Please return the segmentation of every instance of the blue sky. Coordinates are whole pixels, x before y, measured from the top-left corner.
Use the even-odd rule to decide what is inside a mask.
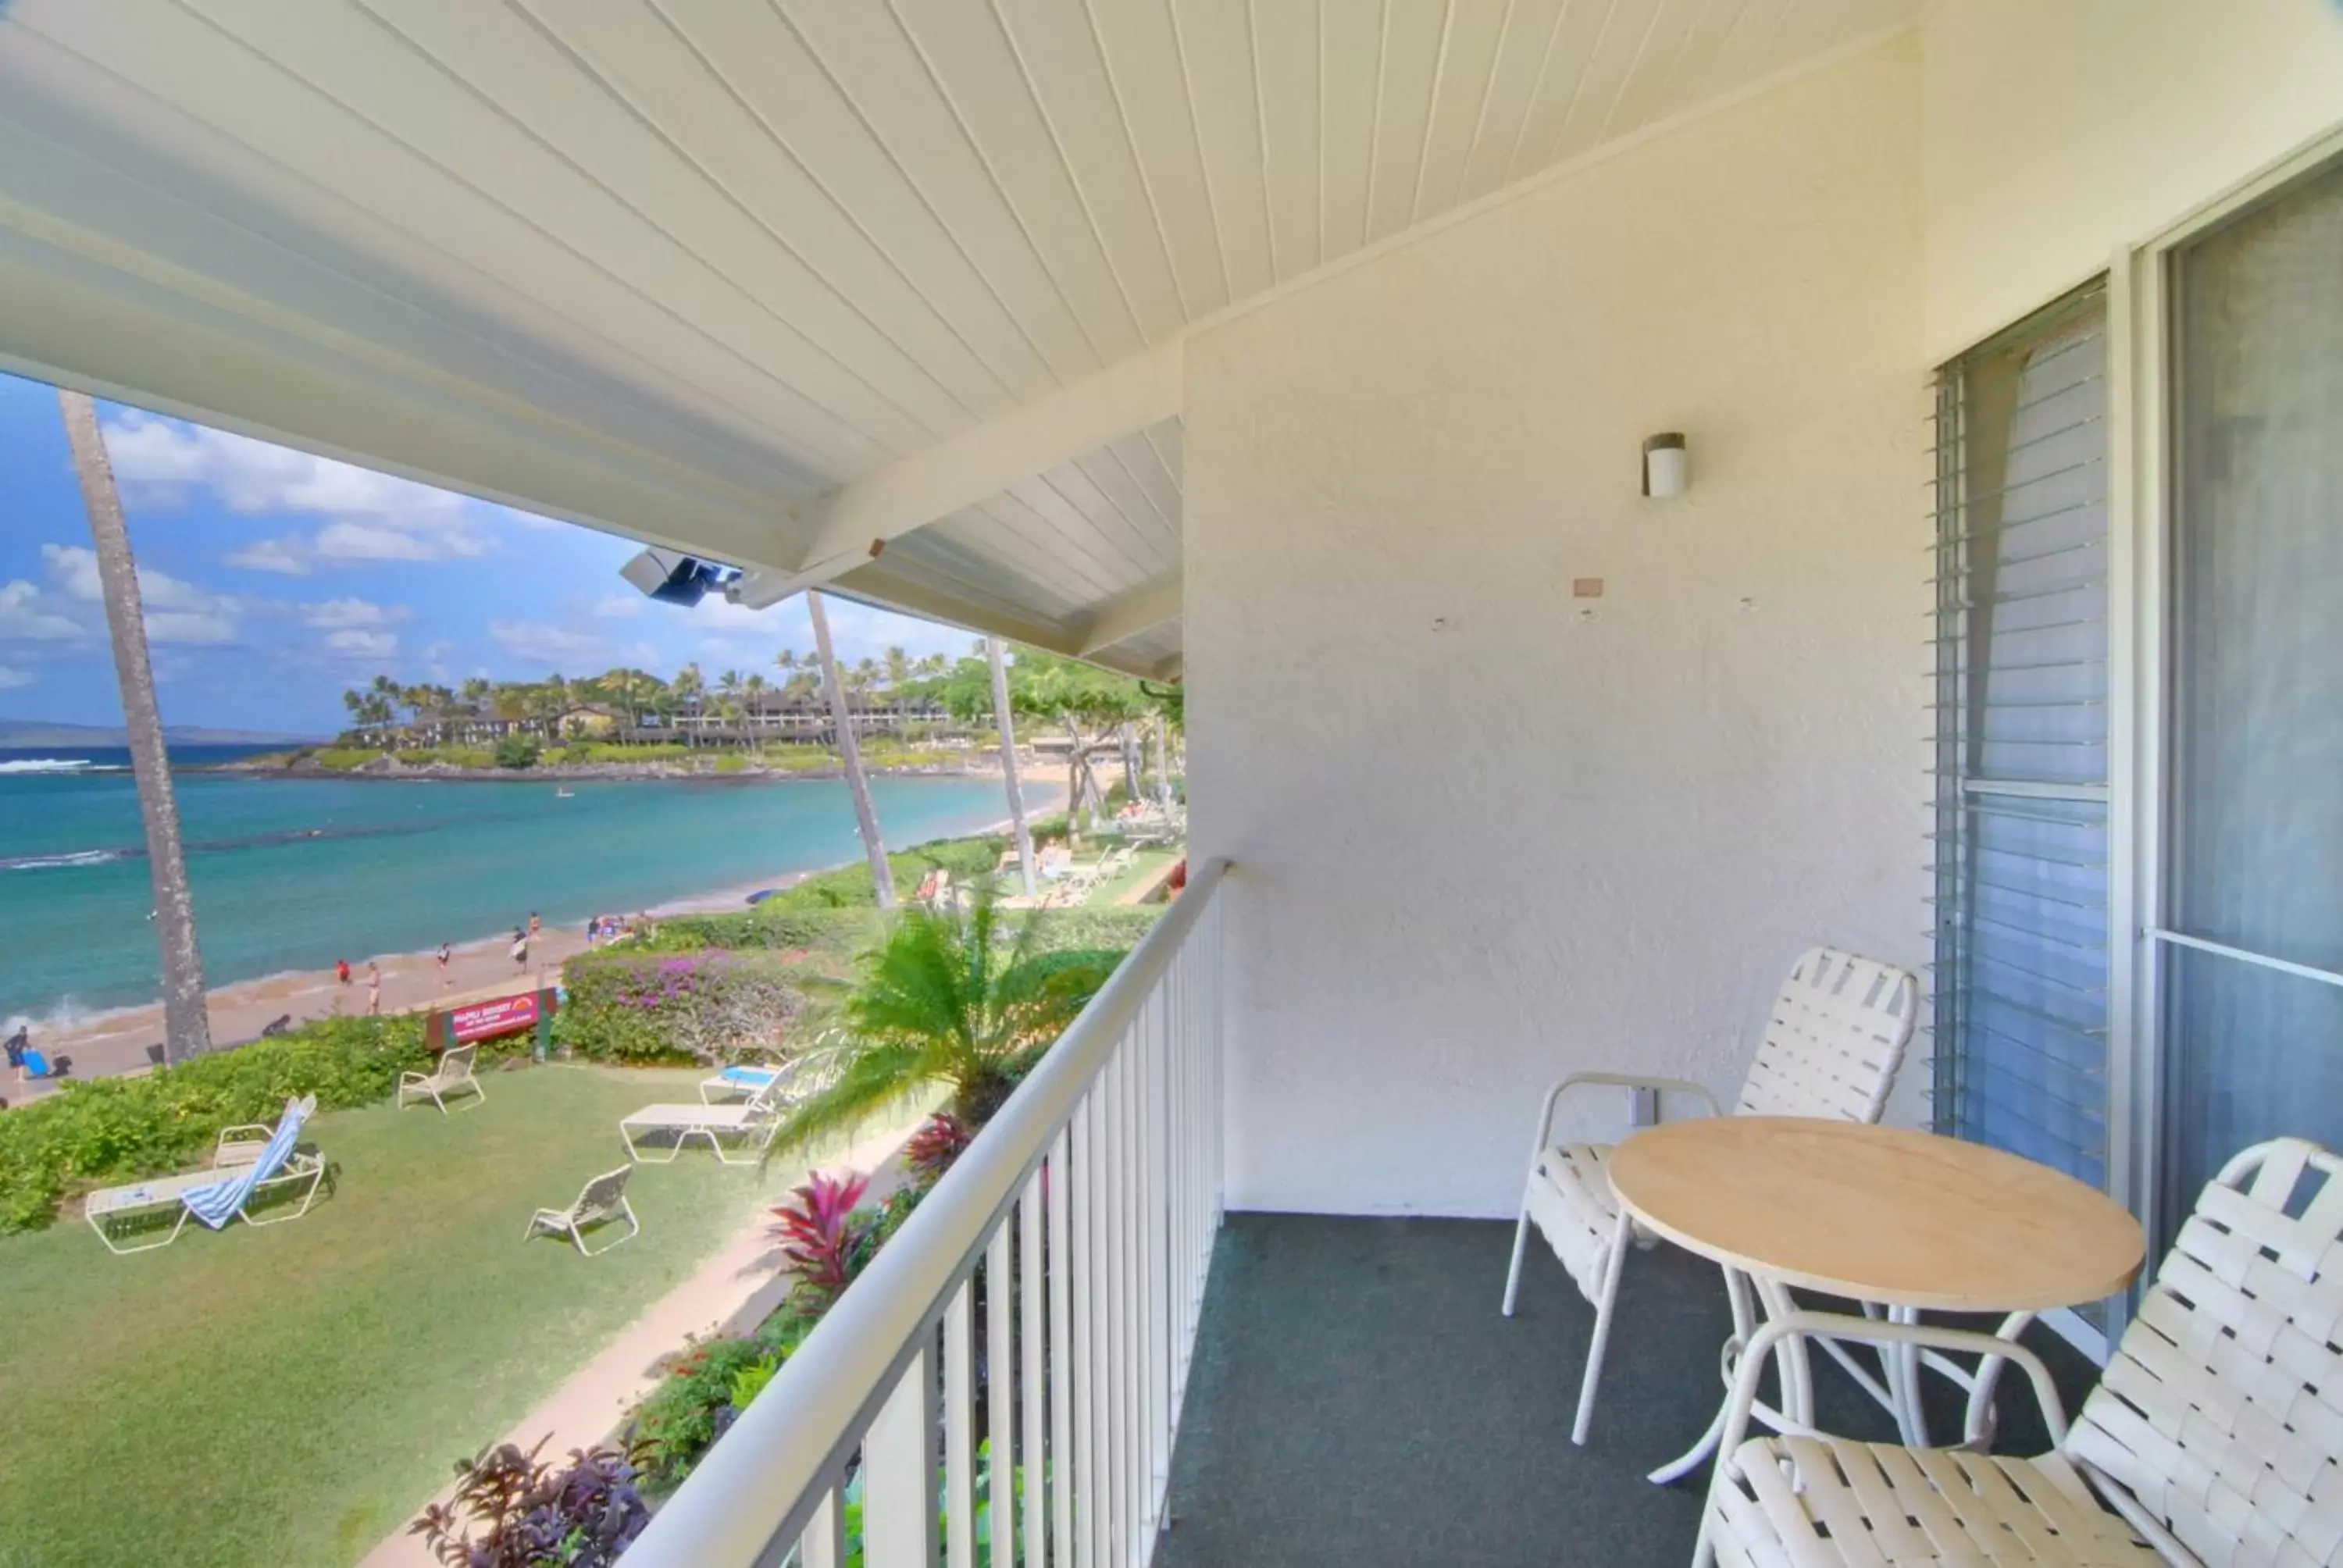
[[[766,669],[783,648],[809,654],[813,644],[801,598],[759,613],[712,600],[689,610],[646,601],[616,576],[636,543],[264,443],[107,404],[100,409],[139,565],[164,718],[168,723],[326,734],[345,721],[340,692],[381,672],[405,683],[592,675],[621,663],[667,677],[693,660],[707,671]],[[86,523],[53,390],[0,374],[0,719],[118,723],[119,707]],[[831,599],[838,656],[850,662],[900,643],[914,655],[968,650],[970,633]]]

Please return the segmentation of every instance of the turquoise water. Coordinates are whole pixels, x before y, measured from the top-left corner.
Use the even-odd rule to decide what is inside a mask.
[[[551,781],[509,782],[267,779],[181,771],[176,779],[207,980],[213,985],[504,933],[536,910],[548,924],[576,924],[597,913],[638,911],[668,900],[850,861],[862,852],[849,795],[842,781],[618,781],[569,783],[574,798],[558,799]],[[0,758],[0,1017],[53,1017],[153,1000],[159,993],[148,875],[134,781],[126,770],[33,771]],[[979,779],[886,779],[872,781],[883,832],[896,847],[976,830],[1006,815],[1000,786]]]

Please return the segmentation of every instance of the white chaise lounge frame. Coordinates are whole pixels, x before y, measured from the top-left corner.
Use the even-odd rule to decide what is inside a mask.
[[[209,1168],[88,1192],[82,1200],[85,1218],[104,1244],[119,1256],[166,1247],[177,1239],[193,1215],[183,1201],[186,1193],[215,1184],[224,1177],[256,1162],[275,1133],[275,1124],[244,1124],[221,1130]],[[327,1169],[321,1154],[296,1151],[278,1174],[256,1183],[236,1216],[247,1224],[261,1226],[299,1219],[309,1210]],[[176,1221],[158,1239],[126,1246],[117,1244],[106,1227],[108,1221],[119,1221],[170,1206],[177,1210]],[[250,1208],[265,1196],[297,1189],[300,1201],[287,1211],[256,1218]]]
[[[737,1104],[713,1105],[703,1102],[658,1103],[641,1109],[620,1120],[618,1127],[630,1161],[637,1163],[671,1163],[693,1139],[703,1141],[720,1162],[729,1165],[756,1163],[777,1131],[781,1119],[773,1085],[754,1091],[747,1101]],[[647,1155],[636,1141],[638,1136],[656,1132],[676,1133],[675,1146],[663,1157]]]
[[[427,1099],[445,1114],[448,1114],[447,1100],[470,1094],[475,1105],[485,1102],[485,1092],[476,1075],[477,1044],[468,1044],[447,1048],[431,1072],[403,1071],[397,1091],[397,1107]]]
[[[1739,1364],[1694,1564],[1827,1562],[1860,1568],[1924,1562],[2055,1564],[2316,1564],[2343,1561],[2343,1421],[2335,1398],[2343,1382],[2343,1159],[2305,1141],[2283,1137],[2243,1151],[2207,1185],[2070,1430],[2040,1360],[2006,1340],[1944,1328],[1803,1312],[1763,1326]],[[2030,1460],[1787,1433],[1745,1442],[1765,1363],[1782,1341],[1795,1337],[1894,1343],[2015,1361],[2031,1379],[2054,1442],[2050,1453]]]
[[[1814,1117],[1875,1123],[1882,1112],[1916,1020],[1918,984],[1911,971],[1837,950],[1818,946],[1800,955],[1777,994],[1735,1109],[1735,1114]],[[1680,1079],[1596,1071],[1574,1074],[1551,1087],[1541,1107],[1504,1292],[1502,1312],[1510,1318],[1516,1305],[1528,1237],[1534,1225],[1597,1312],[1573,1429],[1573,1442],[1583,1444],[1587,1437],[1624,1259],[1621,1239],[1630,1233],[1610,1189],[1607,1164],[1613,1145],[1551,1143],[1553,1122],[1564,1097],[1579,1089],[1600,1087],[1680,1094],[1719,1114],[1717,1100],[1705,1086]]]
[[[625,1191],[634,1166],[630,1163],[588,1180],[571,1205],[562,1210],[539,1209],[533,1215],[524,1234],[525,1242],[541,1234],[566,1236],[584,1257],[598,1255],[639,1234],[641,1227]],[[623,1219],[628,1226],[626,1233],[599,1247],[588,1247],[585,1233],[588,1228]]]

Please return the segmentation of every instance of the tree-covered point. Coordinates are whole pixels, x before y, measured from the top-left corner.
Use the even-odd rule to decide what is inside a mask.
[[[670,680],[628,667],[578,678],[556,675],[533,683],[468,679],[458,688],[432,684],[403,685],[386,674],[343,694],[353,724],[343,739],[349,749],[452,755],[461,747],[492,750],[508,741],[516,759],[528,740],[548,748],[568,741],[629,748],[739,748],[792,739],[828,744],[837,727],[823,697],[816,656],[784,648],[774,658],[775,674],[684,665]],[[1094,750],[1120,751],[1128,791],[1136,793],[1147,748],[1175,749],[1185,729],[1181,689],[1148,682],[1045,651],[1017,646],[1009,656],[1007,679],[1013,721],[1064,737],[1070,798],[1077,812],[1102,810],[1107,794],[1091,766]],[[900,647],[838,668],[840,689],[860,734],[989,739],[998,723],[988,660],[979,641],[967,655],[913,658]]]

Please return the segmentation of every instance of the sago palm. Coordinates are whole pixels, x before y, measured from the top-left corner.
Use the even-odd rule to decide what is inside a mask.
[[[1005,942],[991,890],[986,885],[965,911],[910,907],[893,918],[884,940],[864,960],[862,978],[840,1010],[845,1030],[835,1077],[786,1117],[775,1142],[789,1150],[855,1128],[878,1112],[903,1105],[931,1087],[948,1090],[950,1111],[972,1129],[985,1122],[1104,982],[1112,965],[1093,956],[1039,951],[1040,916],[1028,920],[1012,942]]]

